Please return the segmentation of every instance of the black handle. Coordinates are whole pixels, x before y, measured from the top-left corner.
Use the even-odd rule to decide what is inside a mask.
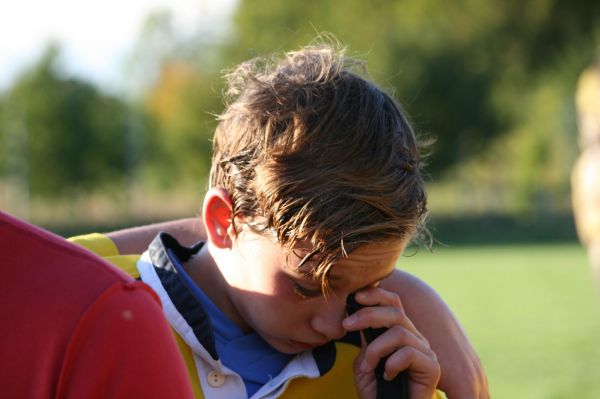
[[[385,363],[388,357],[386,357],[381,359],[375,370],[375,373],[377,385],[377,399],[409,399],[409,390],[408,371],[401,371],[393,380],[388,381],[383,378]],[[368,328],[362,331],[368,344],[370,343],[380,335],[386,331],[386,328],[380,328],[376,329]],[[354,297],[354,292],[348,296],[347,303],[347,312],[349,316],[365,306],[358,303]]]

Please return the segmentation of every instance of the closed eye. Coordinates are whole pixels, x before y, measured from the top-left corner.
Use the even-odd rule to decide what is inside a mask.
[[[292,279],[293,285],[293,289],[296,294],[303,299],[306,299],[316,297],[321,295],[323,291],[319,288],[320,289],[313,289],[305,287],[300,284],[296,281]]]

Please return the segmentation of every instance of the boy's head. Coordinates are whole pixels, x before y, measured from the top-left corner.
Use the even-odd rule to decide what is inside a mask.
[[[344,56],[343,52],[327,46],[317,46],[289,53],[280,61],[270,62],[260,59],[242,64],[228,75],[231,102],[221,117],[214,137],[214,153],[210,177],[211,187],[221,187],[227,191],[231,199],[233,219],[238,230],[241,223],[256,232],[273,235],[281,245],[290,250],[300,247],[311,249],[306,259],[314,262],[313,275],[325,284],[332,265],[352,251],[369,244],[409,239],[422,230],[426,211],[426,194],[420,170],[421,163],[418,141],[400,106],[386,93],[355,73],[361,64]]]

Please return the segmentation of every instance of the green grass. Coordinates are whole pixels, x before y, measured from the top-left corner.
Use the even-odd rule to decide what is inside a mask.
[[[400,267],[421,277],[440,292],[466,329],[483,362],[489,378],[490,388],[494,398],[560,399],[600,398],[600,311],[599,290],[594,287],[584,250],[578,244],[547,244],[543,245],[439,248],[432,253],[420,252],[416,255],[402,258]]]

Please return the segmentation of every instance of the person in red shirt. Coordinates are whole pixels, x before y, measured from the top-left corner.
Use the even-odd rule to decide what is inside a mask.
[[[134,280],[88,251],[42,229],[0,212],[0,265],[2,272],[0,283],[0,351],[2,358],[0,365],[0,397],[7,398],[162,398],[168,397],[193,398],[186,370],[170,329],[163,316],[160,303],[155,293],[143,283]]]

